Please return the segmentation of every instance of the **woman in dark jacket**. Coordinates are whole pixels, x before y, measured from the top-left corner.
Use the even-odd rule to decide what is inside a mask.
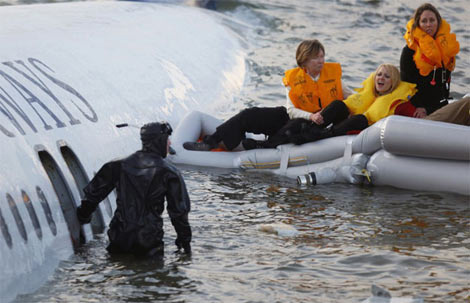
[[[450,33],[450,26],[440,15],[437,9],[429,3],[426,3],[417,8],[412,19],[407,23],[407,30],[404,36],[407,44],[403,49],[400,60],[400,68],[401,80],[404,81],[417,84],[418,91],[411,101],[402,105],[397,108],[397,114],[417,117],[422,118],[430,114],[448,103],[451,77],[451,71],[453,71],[455,66],[455,57],[459,50],[459,44],[454,33]]]

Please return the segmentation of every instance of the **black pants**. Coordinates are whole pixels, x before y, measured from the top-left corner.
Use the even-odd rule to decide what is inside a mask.
[[[285,107],[281,106],[282,107],[254,107],[243,110],[219,126],[216,131],[211,137],[215,139],[218,142],[223,141],[227,149],[231,150],[238,146],[243,139],[245,139],[245,133],[248,132],[256,134],[263,134],[270,137],[275,134],[290,120]]]
[[[335,100],[322,111],[324,122],[322,125],[318,125],[309,120],[303,119],[292,119],[275,135],[270,138],[266,147],[274,147],[278,145],[287,143],[302,144],[309,142],[313,142],[322,139],[330,137],[345,135],[350,131],[365,129],[368,125],[367,118],[363,115],[356,115],[349,117],[349,111],[345,103],[339,100]],[[324,128],[333,123],[333,127],[326,129]]]
[[[126,251],[114,243],[110,242],[106,249],[111,254],[132,254],[138,256],[154,257],[155,256],[163,256],[164,252],[164,246],[163,241],[160,241],[159,245],[158,245],[154,247],[144,247],[140,245],[136,244],[133,245],[130,250]]]
[[[361,114],[348,117],[349,115],[349,111],[346,105],[343,101],[335,100],[329,105],[325,108],[321,114],[324,118],[324,122],[323,126],[325,127],[332,123],[334,124],[330,132],[330,136],[335,136],[346,135],[350,131],[358,130],[362,130],[368,127],[368,121],[366,117]]]
[[[343,121],[348,118],[349,114],[349,110],[344,102],[339,100],[336,100],[331,103],[325,108],[322,110],[321,114],[324,120],[324,124],[321,126],[325,127],[331,124],[332,123],[335,125]]]

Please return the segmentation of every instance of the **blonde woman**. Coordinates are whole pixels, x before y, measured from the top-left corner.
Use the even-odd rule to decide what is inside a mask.
[[[388,64],[382,64],[362,83],[363,87],[357,90],[357,93],[350,96],[345,101],[334,101],[320,113],[321,117],[320,122],[309,125],[304,125],[301,130],[299,135],[294,135],[291,142],[298,144],[309,142],[328,137],[343,135],[362,130],[381,119],[394,114],[397,106],[406,102],[416,93],[415,85],[401,80],[399,70],[394,65]]]

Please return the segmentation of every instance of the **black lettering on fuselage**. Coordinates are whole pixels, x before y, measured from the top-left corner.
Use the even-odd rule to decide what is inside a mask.
[[[90,112],[91,115],[87,115],[75,102],[71,101],[76,107],[89,121],[93,122],[97,122],[98,118],[96,113],[86,99],[72,87],[69,85],[53,77],[37,66],[36,63],[40,64],[45,67],[52,72],[54,71],[48,67],[48,66],[39,60],[34,58],[29,58],[28,61],[38,70],[51,81],[61,88],[75,96],[83,102]]]
[[[30,91],[23,85],[15,79],[6,73],[0,70],[0,75],[4,77],[13,87],[28,103],[43,123],[46,130],[52,129],[52,126],[48,125],[33,105],[35,103],[39,104],[56,122],[56,126],[60,128],[61,127],[65,127],[65,124],[61,121],[59,119],[45,104]]]
[[[24,105],[20,100],[24,99],[41,121],[45,130],[50,130],[54,127],[49,125],[38,110],[38,105],[54,120],[56,128],[60,128],[68,126],[59,118],[60,113],[54,113],[54,107],[48,106],[46,100],[42,100],[26,87],[29,84],[33,84],[50,97],[65,114],[68,117],[70,125],[81,124],[80,120],[73,116],[66,104],[56,96],[50,86],[45,83],[34,70],[38,71],[54,84],[81,101],[77,102],[72,99],[69,100],[86,119],[92,122],[98,122],[98,116],[88,101],[76,90],[73,87],[51,75],[54,71],[44,63],[37,59],[33,58],[28,58],[27,62],[21,60],[2,62],[2,64],[10,68],[25,78],[21,80],[0,69],[0,74],[22,98],[15,100],[15,97],[8,94],[7,90],[0,86],[0,116],[3,114],[10,122],[13,127],[22,135],[27,135],[27,130],[22,127],[15,114],[19,116],[30,128],[33,132],[38,133],[37,126],[34,125],[33,121],[24,110]],[[9,137],[15,137],[14,129],[0,124],[0,132]],[[33,68],[29,67],[30,64]]]
[[[15,110],[18,115],[29,125],[34,132],[38,132],[31,121],[28,117],[18,105],[3,88],[0,87],[0,89],[4,94],[0,93],[0,112],[4,114],[22,135],[26,134],[21,126],[8,109],[4,104],[8,104],[11,108]],[[0,126],[0,130],[6,135],[10,137],[14,137],[14,134],[1,125]]]
[[[36,79],[37,80],[34,79],[29,75],[22,71],[16,67],[14,65],[12,62],[3,62],[3,64],[9,67],[22,75],[41,89],[53,99],[59,107],[63,110],[65,114],[69,117],[70,121],[69,121],[71,125],[80,124],[80,121],[73,117],[71,114],[65,107],[43,82],[38,78],[35,73],[25,65],[23,61],[19,60],[18,59],[15,63],[22,66],[32,74]]]

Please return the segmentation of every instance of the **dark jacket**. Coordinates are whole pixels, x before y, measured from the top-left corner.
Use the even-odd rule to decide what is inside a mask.
[[[445,105],[448,104],[447,100],[449,97],[451,73],[449,70],[441,68],[437,68],[435,72],[431,71],[426,77],[419,74],[419,71],[413,59],[415,52],[407,46],[405,46],[402,51],[400,61],[400,70],[401,80],[417,84],[417,92],[410,101],[416,107],[424,107],[426,110],[428,115]],[[430,84],[434,78],[435,85]]]
[[[156,248],[163,250],[163,221],[161,216],[164,209],[164,199],[167,199],[167,210],[177,234],[176,245],[184,248],[189,247],[191,239],[191,230],[188,220],[188,214],[190,210],[190,201],[183,178],[175,167],[166,161],[157,152],[150,152],[138,151],[124,159],[106,163],[98,172],[84,190],[85,195],[81,206],[77,212],[79,217],[89,217],[103,199],[115,188],[117,189],[117,208],[111,221],[108,232],[110,243],[107,251],[114,252],[130,252],[138,254],[144,254]]]

